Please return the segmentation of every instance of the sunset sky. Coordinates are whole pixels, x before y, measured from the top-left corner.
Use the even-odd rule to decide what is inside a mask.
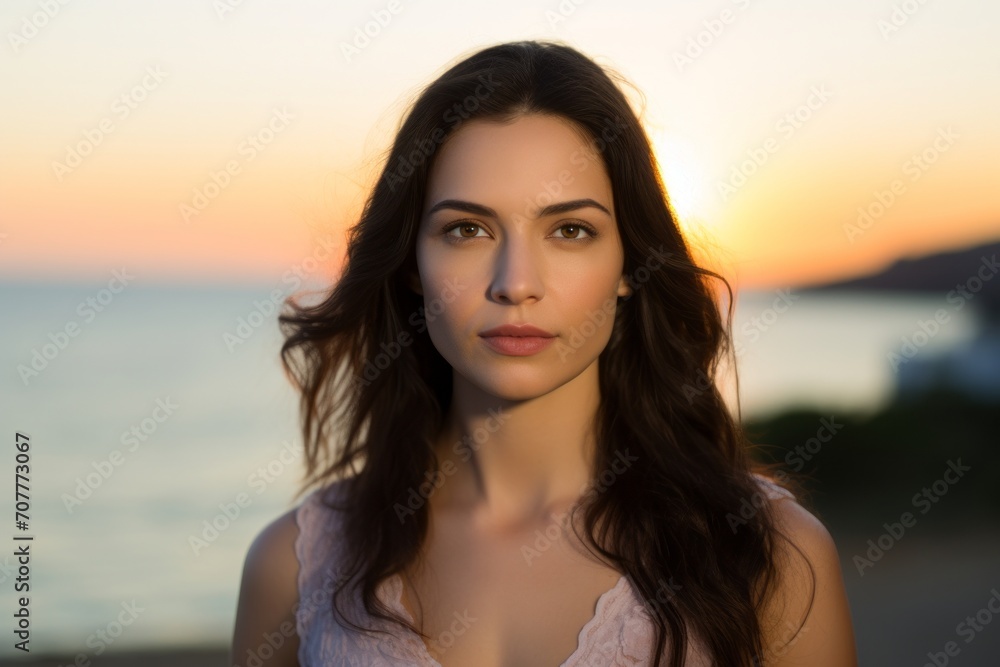
[[[837,278],[874,270],[898,257],[1000,238],[1000,40],[1000,5],[983,0],[927,1],[851,0],[819,4],[789,0],[680,2],[516,1],[491,6],[438,0],[361,2],[194,0],[154,3],[5,1],[0,9],[4,122],[0,126],[0,279],[107,281],[113,269],[128,268],[141,282],[268,283],[331,246],[343,253],[342,236],[410,99],[426,84],[463,56],[495,42],[532,38],[562,40],[620,72],[645,96],[644,119],[677,210],[692,238],[709,238],[715,262],[743,288],[772,288]],[[231,163],[240,168],[201,211],[185,220],[181,208]],[[866,228],[856,227],[859,207],[875,214]],[[359,41],[367,22],[372,37]]]

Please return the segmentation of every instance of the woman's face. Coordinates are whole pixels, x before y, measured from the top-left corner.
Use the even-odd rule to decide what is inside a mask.
[[[413,277],[412,287],[424,297],[424,318],[434,346],[458,374],[492,395],[514,401],[542,395],[572,380],[596,361],[611,336],[617,297],[630,294],[623,276],[623,250],[614,214],[611,183],[598,153],[570,121],[552,116],[528,115],[508,124],[476,120],[464,124],[439,149],[431,170],[416,248],[419,282]],[[502,325],[527,323],[554,334],[542,350],[512,353],[517,341],[484,338],[482,332]],[[573,200],[589,200],[594,204],[547,212],[540,209]]]

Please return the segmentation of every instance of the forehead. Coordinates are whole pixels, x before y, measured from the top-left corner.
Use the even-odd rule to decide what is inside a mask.
[[[612,208],[612,190],[610,180],[599,153],[583,129],[566,118],[533,114],[505,124],[481,120],[470,121],[454,132],[440,148],[430,171],[424,213],[436,202],[448,198],[464,199],[487,205],[506,213],[522,213],[531,217],[535,208],[557,201],[591,197]]]

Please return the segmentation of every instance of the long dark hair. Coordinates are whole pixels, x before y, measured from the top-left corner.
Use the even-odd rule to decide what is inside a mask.
[[[671,208],[647,135],[616,80],[625,80],[567,45],[549,41],[517,41],[480,49],[448,69],[422,91],[403,121],[357,223],[348,232],[347,255],[342,274],[323,301],[307,307],[290,297],[278,321],[286,338],[281,350],[282,365],[301,393],[301,421],[307,464],[301,491],[336,480],[348,484],[339,540],[347,579],[357,579],[367,613],[425,634],[384,605],[375,593],[380,583],[417,560],[428,529],[428,505],[420,503],[401,521],[398,508],[439,469],[433,446],[451,402],[452,370],[427,336],[423,297],[410,290],[405,277],[416,270],[415,242],[435,150],[462,124],[476,118],[505,123],[529,112],[564,117],[585,130],[608,171],[632,294],[618,301],[611,338],[599,359],[600,405],[594,424],[598,444],[593,474],[611,469],[616,456],[625,449],[642,463],[626,467],[614,482],[588,494],[583,505],[587,544],[626,574],[656,623],[656,667],[670,638],[673,647],[670,667],[680,666],[693,631],[720,665],[758,665],[766,651],[762,612],[776,583],[777,524],[752,472],[773,473],[773,467],[754,462],[740,416],[734,420],[715,384],[723,354],[732,353],[733,290],[722,275],[696,265]],[[720,279],[729,293],[725,324],[710,279]],[[341,580],[330,603],[344,624],[363,629],[342,616],[337,600],[347,584]],[[799,494],[798,485],[782,472],[787,487]],[[675,582],[665,597],[663,585]]]

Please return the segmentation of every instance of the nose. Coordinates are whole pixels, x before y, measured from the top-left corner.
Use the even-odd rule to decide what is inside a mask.
[[[540,263],[542,253],[531,245],[527,233],[507,235],[494,258],[493,280],[490,286],[490,295],[496,301],[502,303],[517,304],[529,300],[540,300],[544,295],[543,268]]]

